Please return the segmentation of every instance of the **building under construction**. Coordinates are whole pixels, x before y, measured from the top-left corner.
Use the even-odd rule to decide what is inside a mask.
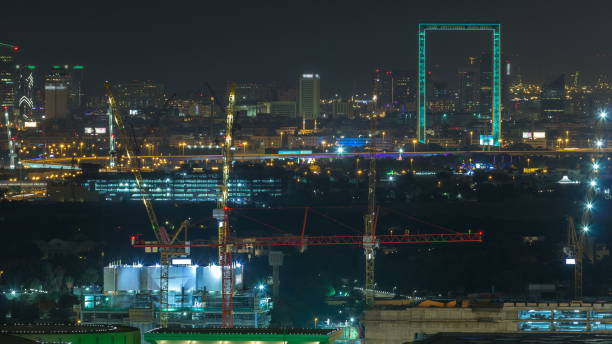
[[[77,309],[77,319],[86,324],[122,324],[140,328],[143,332],[159,326],[159,317],[160,265],[144,266],[140,264],[131,265],[110,265],[104,268],[104,289],[88,288],[79,288],[74,292],[82,299]],[[196,328],[217,327],[221,326],[221,267],[217,265],[201,266],[191,264],[188,260],[178,260],[170,266],[168,292],[169,327],[178,328]],[[235,325],[241,327],[261,328],[269,326],[272,303],[263,288],[249,290],[244,288],[243,279],[243,264],[235,264],[235,280],[236,292],[233,298]]]

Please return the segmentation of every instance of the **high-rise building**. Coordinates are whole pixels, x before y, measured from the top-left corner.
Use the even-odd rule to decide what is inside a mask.
[[[136,80],[131,82],[120,83],[116,85],[116,95],[119,105],[127,108],[131,110],[140,110],[150,108],[160,108],[164,106],[165,102],[165,88],[163,84],[149,80],[145,81],[140,81]]]
[[[393,83],[392,84],[393,87],[392,98],[393,105],[400,106],[404,104],[411,103],[415,102],[416,98],[416,84],[415,73],[407,71],[397,70],[392,72]]]
[[[565,87],[565,75],[563,74],[552,79],[543,85],[541,97],[541,105],[542,115],[546,118],[551,118],[556,115],[563,114],[565,110],[565,101],[564,97]]]
[[[479,88],[479,92],[480,112],[484,114],[490,114],[492,110],[492,94],[493,78],[492,59],[492,55],[488,53],[481,55],[480,62],[480,71]]]
[[[464,67],[459,70],[459,89],[458,110],[464,112],[473,112],[479,110],[479,94],[480,96],[479,70],[476,64],[476,58],[469,58],[468,66]]]
[[[513,83],[512,72],[512,64],[509,59],[505,59],[502,63],[501,84],[501,96],[502,110],[504,115],[509,114],[510,110],[510,98],[511,100],[510,91],[510,87]]]
[[[15,106],[16,100],[16,94],[15,59],[15,55],[20,49],[16,46],[0,43],[0,106],[7,106],[11,107]]]
[[[16,104],[19,110],[19,115],[21,119],[27,121],[33,119],[33,115],[35,96],[35,88],[39,82],[37,71],[37,66],[33,65],[16,65],[17,90],[16,95]]]
[[[303,74],[299,79],[299,115],[304,120],[314,120],[318,119],[320,111],[320,78],[318,74]]]
[[[386,71],[381,68],[377,68],[372,75],[372,96],[376,96],[377,102],[377,107],[382,108],[399,107],[403,104],[414,102],[416,98],[416,86],[414,74],[407,71],[398,70],[396,71],[386,70]]]
[[[49,120],[59,120],[68,119],[69,112],[68,103],[69,94],[68,89],[70,85],[70,71],[68,66],[53,65],[49,73],[45,76],[45,118]]]
[[[377,68],[374,72],[372,78],[372,96],[376,98],[377,106],[383,108],[387,107],[391,105],[393,101],[393,77],[391,71],[385,71],[381,68]]]

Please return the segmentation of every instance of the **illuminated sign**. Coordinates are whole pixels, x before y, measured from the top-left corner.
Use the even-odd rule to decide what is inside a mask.
[[[490,146],[494,145],[495,141],[494,140],[493,135],[480,135],[480,145],[485,146]]]
[[[24,127],[29,128],[36,128],[37,126],[37,122],[25,122],[24,125]]]
[[[523,132],[522,136],[523,136],[524,139],[542,139],[546,138],[545,132]]]
[[[84,133],[87,134],[92,134],[94,133],[94,129],[90,127],[85,127],[84,129]]]
[[[576,260],[573,258],[567,258],[566,261],[566,265],[574,265],[576,264]]]
[[[95,128],[95,134],[105,134],[106,132],[106,128],[104,127],[100,127],[102,128]]]
[[[191,265],[192,263],[191,259],[185,258],[175,258],[177,259],[172,259],[172,264],[175,265]]]

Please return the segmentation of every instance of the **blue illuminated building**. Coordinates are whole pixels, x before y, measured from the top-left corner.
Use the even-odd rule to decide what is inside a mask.
[[[221,181],[221,175],[217,173],[143,173],[143,183],[153,201],[204,202],[216,202]],[[252,176],[244,177],[238,176],[230,180],[229,189],[230,202],[234,204],[249,204],[260,203],[264,206],[268,201],[280,198],[283,194],[284,184],[281,178],[265,176]],[[97,192],[105,201],[140,201],[142,196],[132,175],[128,173],[114,173],[93,178],[87,178],[82,182],[88,190]]]

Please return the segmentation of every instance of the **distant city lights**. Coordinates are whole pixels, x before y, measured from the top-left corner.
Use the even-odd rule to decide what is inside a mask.
[[[607,117],[607,112],[603,111],[602,110],[599,114],[599,118],[602,119],[606,119]]]

